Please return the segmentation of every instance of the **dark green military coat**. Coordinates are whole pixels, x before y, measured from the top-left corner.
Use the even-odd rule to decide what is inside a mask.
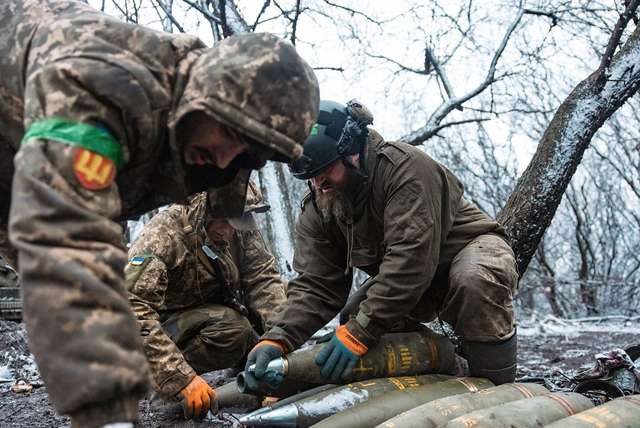
[[[403,143],[385,142],[379,134],[371,129],[366,161],[368,178],[354,197],[354,215],[346,219],[331,218],[327,222],[307,197],[296,226],[294,268],[300,274],[289,283],[286,307],[271,330],[262,338],[282,341],[289,350],[295,349],[332,318],[344,306],[351,287],[353,266],[359,268],[374,278],[357,315],[347,325],[365,344],[370,344],[404,318],[409,316],[417,320],[432,320],[447,290],[447,277],[451,262],[458,253],[476,237],[489,233],[504,237],[504,230],[500,225],[463,197],[463,186],[453,174],[418,148]],[[506,266],[509,287],[514,289],[517,279],[512,253],[509,249]],[[510,334],[512,327],[510,318],[505,327]]]

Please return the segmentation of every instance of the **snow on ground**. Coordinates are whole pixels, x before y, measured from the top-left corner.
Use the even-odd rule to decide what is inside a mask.
[[[518,325],[518,336],[562,335],[566,337],[578,336],[587,333],[599,334],[612,332],[621,333],[635,334],[640,336],[640,316],[632,317],[621,316],[591,317],[571,319],[562,319],[549,315],[540,320],[526,320]]]
[[[0,382],[5,382],[10,380],[13,379],[13,371],[6,365],[2,366],[0,366]]]
[[[582,367],[592,365],[596,353],[617,348],[625,348],[640,343],[640,318],[609,317],[604,319],[588,318],[573,320],[546,317],[539,320],[533,319],[525,320],[518,326],[519,340],[519,365],[518,376],[548,376],[558,371],[571,375]],[[46,388],[41,383],[33,357],[29,354],[26,343],[26,336],[23,324],[0,320],[0,419],[2,427],[69,427],[69,419],[56,414],[46,395]],[[201,423],[181,421],[179,409],[175,406],[160,406],[148,400],[143,400],[140,405],[141,427],[167,427],[230,426],[229,422],[206,421]],[[17,394],[11,391],[11,385],[18,378],[27,379],[34,387],[32,392]],[[221,371],[205,376],[211,384],[220,384],[230,373]]]

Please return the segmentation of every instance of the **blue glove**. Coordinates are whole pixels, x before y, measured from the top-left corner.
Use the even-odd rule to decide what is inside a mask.
[[[270,340],[262,340],[254,347],[248,355],[244,373],[246,385],[252,390],[258,391],[265,390],[268,392],[272,392],[278,389],[282,382],[284,377],[283,373],[267,371],[267,366],[269,362],[284,355],[284,348],[279,342]],[[248,369],[253,364],[255,364],[255,370],[252,374]]]
[[[363,344],[354,336],[349,331],[345,325],[341,325],[336,330],[335,334],[331,339],[321,350],[316,357],[315,362],[321,368],[320,372],[322,377],[333,383],[338,383],[349,380],[353,370],[360,357],[367,353],[368,348]]]

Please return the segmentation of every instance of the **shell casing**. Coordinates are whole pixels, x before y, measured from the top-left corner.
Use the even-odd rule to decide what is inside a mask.
[[[520,428],[531,428],[544,426],[558,420],[593,407],[591,400],[581,394],[568,392],[557,392],[531,398],[523,399],[481,410],[477,410],[451,420],[441,427],[452,428],[467,428],[471,426],[475,428],[510,428],[516,426]]]
[[[370,427],[375,426],[397,415],[402,412],[423,404],[440,398],[489,388],[495,386],[489,380],[481,378],[465,378],[456,378],[433,384],[425,385],[412,389],[402,389],[387,393],[352,407],[323,420],[314,426],[315,428],[324,427]]]
[[[581,412],[572,416],[564,418],[545,426],[551,428],[640,428],[640,395],[626,396],[620,397],[601,405]]]
[[[415,389],[422,385],[435,383],[450,379],[447,375],[422,375],[418,376],[372,379],[335,387],[317,394],[271,410],[266,412],[261,409],[240,418],[240,423],[250,426],[307,427],[345,409],[391,391],[402,389]]]
[[[261,396],[269,396],[283,398],[291,396],[311,389],[320,385],[317,383],[312,383],[302,379],[285,376],[280,386],[274,391],[269,389],[266,384],[259,385],[257,389],[250,388],[245,379],[245,373],[242,372],[237,375],[236,380],[237,387],[240,393],[247,394],[251,394]]]
[[[241,393],[235,381],[232,381],[215,389],[217,402],[220,408],[233,408],[249,410],[253,410],[259,408],[261,403],[261,398],[255,395]]]
[[[379,342],[366,353],[358,362],[353,371],[353,376],[343,383],[352,382],[369,379],[438,373],[443,374],[453,374],[455,370],[455,347],[447,337],[435,333],[429,330],[424,331],[403,333],[389,333],[382,336]],[[300,350],[295,351],[282,358],[275,359],[269,363],[268,369],[281,373],[285,376],[285,381],[291,384],[302,383],[307,387],[326,383],[326,379],[321,376],[320,369],[315,362],[316,356],[326,344],[322,343]],[[259,394],[274,394],[265,389],[255,390],[250,390],[244,382],[244,373],[238,375],[238,382],[241,392]],[[304,390],[298,387],[296,392]]]
[[[353,375],[350,382],[376,378],[407,376],[432,373],[453,374],[455,369],[455,349],[453,343],[446,337],[427,330],[418,332],[398,333],[389,333],[382,336],[379,342],[361,357],[353,371]],[[320,374],[320,369],[315,363],[316,355],[325,344],[320,344],[306,350],[290,353],[286,358],[288,362],[286,376],[311,382],[324,383],[327,381]]]
[[[444,424],[450,420],[476,410],[487,408],[525,398],[529,398],[550,393],[548,389],[538,384],[514,383],[516,384],[505,384],[475,392],[471,392],[439,399],[418,406],[402,413],[378,425],[379,428],[434,428]]]

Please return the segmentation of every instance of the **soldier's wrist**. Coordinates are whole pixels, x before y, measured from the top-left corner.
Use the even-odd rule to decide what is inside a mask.
[[[283,353],[287,354],[294,349],[296,349],[292,343],[289,339],[286,331],[279,327],[273,327],[266,333],[259,338],[259,341],[269,340],[278,342],[283,348]]]
[[[370,349],[371,347],[375,345],[377,341],[377,337],[371,334],[358,322],[357,317],[348,321],[345,326],[354,337],[365,346]]]

